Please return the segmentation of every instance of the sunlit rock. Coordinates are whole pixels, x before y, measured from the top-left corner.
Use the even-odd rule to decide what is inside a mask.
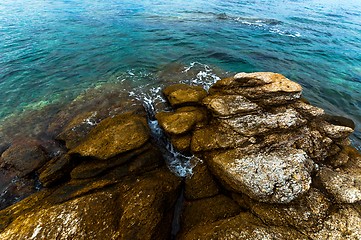
[[[280,149],[270,152],[262,152],[246,154],[240,149],[235,149],[215,154],[207,160],[216,176],[227,186],[232,190],[241,193],[245,193],[252,198],[262,202],[279,203],[288,203],[309,190],[311,182],[311,172],[313,169],[313,162],[304,151],[295,149]]]
[[[136,115],[128,114],[124,114],[108,118],[99,123],[88,135],[86,139],[78,146],[70,151],[70,154],[77,154],[83,157],[90,157],[105,160],[127,151],[138,148],[148,141],[150,134],[148,125],[145,118]]]
[[[163,92],[173,107],[175,106],[186,105],[199,104],[202,100],[203,98],[207,96],[207,93],[202,87],[198,86],[192,86],[184,84],[174,84],[176,85],[171,85],[163,89]]]

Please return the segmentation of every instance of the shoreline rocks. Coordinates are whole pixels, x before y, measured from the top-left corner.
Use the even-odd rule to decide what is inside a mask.
[[[58,238],[97,239],[258,239],[358,239],[361,234],[361,154],[351,146],[348,137],[355,125],[345,118],[326,115],[322,109],[312,106],[302,98],[302,87],[280,74],[268,72],[253,73],[239,73],[231,77],[222,79],[211,86],[208,93],[200,86],[177,84],[166,87],[163,92],[171,107],[172,111],[156,113],[156,118],[175,149],[187,156],[193,155],[201,160],[193,169],[193,175],[182,179],[172,174],[167,167],[160,148],[153,142],[144,107],[137,101],[128,98],[123,102],[104,102],[95,107],[88,105],[86,110],[73,104],[69,109],[83,109],[77,114],[65,111],[59,114],[57,119],[64,119],[63,123],[56,122],[47,127],[55,138],[46,143],[39,140],[1,146],[0,169],[1,186],[5,189],[14,178],[21,178],[23,182],[29,180],[25,185],[21,196],[26,198],[0,211],[0,239],[54,239]],[[43,187],[38,193],[30,188],[39,179]]]
[[[209,95],[197,104],[193,102],[183,103],[208,108],[208,125],[190,128],[186,132],[192,136],[190,152],[203,160],[207,168],[216,180],[222,192],[229,193],[245,212],[235,217],[205,225],[207,219],[195,226],[182,229],[181,239],[210,239],[214,237],[244,239],[256,239],[260,236],[281,239],[329,239],[329,233],[323,229],[331,229],[337,239],[355,239],[360,229],[357,225],[361,218],[360,212],[354,211],[360,203],[360,154],[350,146],[348,138],[354,127],[351,122],[341,117],[333,117],[326,114],[322,109],[312,106],[301,98],[302,89],[300,85],[289,80],[280,74],[259,72],[261,73],[240,73],[217,82],[209,89]],[[342,215],[340,222],[335,222],[334,217],[340,215],[336,209],[350,212],[352,219],[348,219]],[[173,139],[175,134],[161,124],[166,133]],[[356,204],[350,210],[346,204]],[[246,218],[252,219],[244,226]],[[204,186],[203,182],[199,181],[199,186]],[[342,228],[343,225],[349,225],[347,229]],[[211,195],[205,199],[212,199]],[[257,223],[261,218],[262,222]]]

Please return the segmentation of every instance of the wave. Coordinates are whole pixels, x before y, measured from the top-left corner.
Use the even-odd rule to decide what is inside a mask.
[[[296,38],[296,37],[300,37],[302,36],[300,32],[292,30],[293,29],[288,29],[284,27],[285,23],[279,20],[271,18],[263,18],[245,17],[241,17],[228,15],[224,13],[220,13],[222,14],[216,14],[216,19],[221,20],[228,20],[236,22],[246,26],[253,27],[257,29],[260,29],[265,30],[271,33],[275,33],[282,36],[286,36]]]

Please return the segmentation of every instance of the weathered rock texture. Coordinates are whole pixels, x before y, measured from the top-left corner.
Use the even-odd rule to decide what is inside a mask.
[[[174,111],[157,113],[156,118],[173,145],[184,154],[194,155],[202,160],[193,168],[193,175],[182,180],[166,169],[161,150],[152,142],[144,108],[136,101],[126,97],[124,102],[113,104],[112,100],[101,102],[94,108],[91,103],[77,115],[69,112],[60,113],[48,129],[57,140],[64,144],[64,148],[58,147],[52,140],[47,143],[35,141],[14,142],[0,146],[0,185],[2,192],[7,191],[20,198],[31,195],[21,201],[0,211],[0,239],[170,239],[171,235],[179,239],[310,239],[314,240],[345,239],[361,239],[361,154],[351,146],[348,137],[354,127],[353,122],[344,118],[327,115],[322,109],[313,106],[301,97],[302,87],[279,74],[267,72],[253,73],[239,73],[232,77],[222,79],[213,85],[207,93],[202,87],[177,84],[165,88],[163,92]],[[37,175],[43,187],[41,191],[33,193]],[[68,109],[78,109],[75,104]],[[179,193],[184,185],[184,195]]]
[[[170,239],[172,222],[175,203],[179,195],[181,183],[181,179],[173,174],[165,167],[165,163],[161,153],[150,141],[150,133],[145,116],[144,108],[143,111],[134,111],[117,114],[95,123],[91,127],[78,131],[83,125],[83,114],[75,118],[58,137],[62,136],[69,151],[65,154],[60,154],[47,162],[47,155],[43,148],[34,141],[26,144],[14,143],[3,152],[1,159],[1,173],[11,182],[11,178],[38,173],[43,189],[20,202],[0,211],[0,239],[157,239]]]
[[[179,239],[359,239],[360,226],[361,168],[361,156],[350,144],[348,137],[353,131],[354,125],[351,121],[341,117],[335,117],[328,115],[321,109],[311,105],[301,98],[302,87],[279,74],[267,72],[258,73],[239,73],[234,76],[220,80],[210,88],[208,95],[198,102],[208,109],[208,124],[200,126],[182,124],[185,130],[176,132],[169,128],[175,121],[163,121],[162,116],[173,116],[178,119],[177,110],[173,113],[158,113],[160,124],[171,139],[181,136],[185,133],[191,137],[190,152],[203,159],[206,165],[195,169],[194,178],[186,181],[186,207],[183,218],[191,222],[183,224]],[[221,192],[228,192],[244,212],[235,214],[232,210],[223,209],[225,217],[216,219],[212,215],[213,207],[199,214],[203,220],[196,221],[189,210],[202,211],[213,204],[217,190],[212,186],[218,186]],[[176,93],[177,85],[167,88]],[[198,105],[193,100],[182,104]],[[209,179],[208,173],[217,180]],[[170,102],[168,91],[166,95]],[[350,219],[344,216],[350,214]]]

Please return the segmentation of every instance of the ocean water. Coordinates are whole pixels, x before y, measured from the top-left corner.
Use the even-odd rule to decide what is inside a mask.
[[[128,91],[158,84],[159,73],[166,70],[169,78],[179,78],[172,70],[181,67],[184,73],[191,69],[198,70],[189,81],[212,81],[235,72],[269,71],[278,72],[299,83],[304,87],[304,95],[310,102],[332,114],[351,118],[357,126],[353,141],[356,146],[360,146],[361,114],[361,1],[353,0],[251,0],[242,1],[228,0],[219,1],[215,0],[174,1],[158,0],[81,0],[77,1],[63,0],[0,0],[0,130],[3,131],[22,116],[36,115],[40,111],[46,122],[65,105],[87,90],[108,84],[120,87],[126,83]],[[16,128],[16,133],[23,131],[21,127],[31,123],[25,118]],[[49,109],[44,116],[44,110]]]

